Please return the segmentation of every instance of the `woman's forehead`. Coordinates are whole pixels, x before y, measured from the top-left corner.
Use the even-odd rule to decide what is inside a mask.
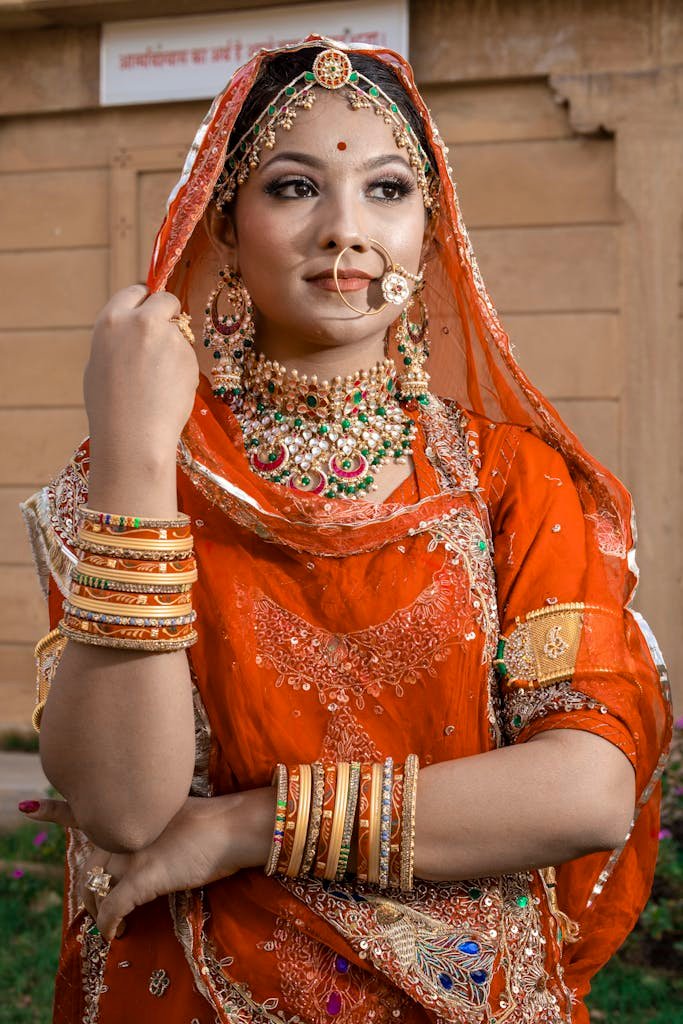
[[[342,94],[320,91],[311,110],[300,110],[291,128],[277,132],[274,148],[263,154],[260,169],[264,170],[276,157],[278,164],[282,162],[281,157],[291,153],[291,160],[304,156],[327,163],[331,158],[336,162],[342,160],[350,167],[365,168],[379,163],[380,158],[385,162],[394,159],[409,165],[396,143],[392,128],[371,109],[364,108],[353,110]]]

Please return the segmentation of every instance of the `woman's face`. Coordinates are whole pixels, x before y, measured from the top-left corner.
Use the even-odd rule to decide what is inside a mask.
[[[263,151],[260,165],[238,189],[231,218],[222,225],[226,262],[237,266],[255,305],[258,349],[281,361],[311,352],[341,346],[380,352],[387,328],[398,317],[401,307],[390,305],[376,316],[364,316],[347,308],[336,290],[331,275],[337,254],[348,246],[339,264],[340,285],[347,299],[361,310],[377,309],[383,302],[379,281],[387,266],[386,259],[369,239],[379,240],[395,261],[414,274],[420,267],[426,221],[422,194],[404,151],[397,147],[390,127],[370,109],[352,110],[343,96],[319,91],[312,109],[299,111],[291,131],[278,130],[274,149]]]

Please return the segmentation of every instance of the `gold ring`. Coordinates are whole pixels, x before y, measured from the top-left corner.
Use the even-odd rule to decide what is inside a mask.
[[[422,283],[423,276],[421,272],[415,275],[405,270],[401,265],[394,262],[385,246],[374,238],[368,238],[369,242],[379,249],[387,262],[388,266],[381,278],[386,279],[390,274],[400,275],[411,280],[419,287]],[[333,267],[333,277],[338,294],[346,306],[352,310],[362,315],[378,315],[390,304],[388,298],[378,309],[365,311],[351,304],[344,296],[339,286],[338,279],[338,270],[340,261],[344,253],[352,246],[347,246],[338,254]],[[382,290],[386,298],[384,286]]]
[[[107,873],[102,866],[96,866],[87,872],[87,877],[86,888],[94,894],[104,897],[109,893],[112,875]]]
[[[176,324],[181,333],[191,346],[194,346],[195,342],[195,338],[190,326],[191,322],[190,314],[183,312],[169,319],[171,323]]]

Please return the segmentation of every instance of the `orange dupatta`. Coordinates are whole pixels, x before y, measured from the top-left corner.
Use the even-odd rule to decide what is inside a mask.
[[[548,875],[536,872],[440,885],[419,882],[413,895],[380,897],[369,888],[280,881],[247,871],[201,890],[171,895],[166,919],[159,901],[139,910],[115,952],[137,970],[116,968],[110,953],[88,937],[68,895],[55,1019],[64,1024],[86,1005],[106,1024],[150,994],[145,971],[163,969],[177,977],[157,1005],[204,1021],[207,1006],[220,1021],[357,1020],[557,1022],[588,1019],[582,1001],[594,973],[624,940],[647,899],[656,857],[659,785],[671,735],[670,701],[660,657],[644,622],[628,608],[636,582],[630,497],[622,485],[590,456],[516,364],[479,272],[460,213],[445,150],[404,59],[387,50],[351,46],[394,68],[423,118],[441,179],[436,258],[427,266],[425,294],[435,337],[431,366],[435,393],[452,397],[410,414],[419,422],[415,478],[382,505],[296,497],[250,473],[235,418],[202,384],[179,450],[179,506],[193,517],[200,581],[194,594],[200,640],[189,653],[196,687],[198,767],[194,791],[208,795],[268,784],[274,761],[419,754],[422,764],[479,753],[550,728],[580,728],[599,733],[620,747],[635,767],[638,799],[636,818],[622,848],[557,867],[558,908],[578,925],[578,941],[569,942],[564,918],[553,911]],[[261,52],[239,71],[213,104],[195,140],[154,247],[148,285],[172,290],[185,301],[195,288],[207,293],[217,270],[200,221],[223,163],[229,131],[268,51]],[[51,575],[54,624],[73,551],[73,511],[87,492],[87,447],[55,482],[24,505],[45,576]],[[501,635],[524,667],[534,651],[539,610],[555,639],[560,674],[532,691],[496,679],[492,667]],[[74,891],[83,842],[73,833],[67,869],[68,894]],[[316,36],[290,48],[321,45]]]

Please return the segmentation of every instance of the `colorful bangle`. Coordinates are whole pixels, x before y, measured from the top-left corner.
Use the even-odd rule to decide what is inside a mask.
[[[63,635],[78,642],[94,645],[121,649],[151,651],[161,653],[173,651],[191,646],[198,640],[198,634],[190,627],[171,627],[167,630],[157,629],[149,630],[150,635],[141,635],[141,629],[137,626],[133,631],[120,626],[96,623],[67,616],[58,623],[58,628]]]
[[[392,803],[391,834],[389,858],[389,886],[393,888],[400,888],[400,861],[403,807],[404,780],[403,767],[398,771],[394,771],[394,780],[392,792]]]
[[[172,595],[189,593],[192,589],[192,583],[149,584],[142,581],[134,583],[110,580],[103,577],[84,574],[74,569],[71,574],[71,581],[81,587],[107,594],[114,592],[133,594],[165,594]]]
[[[368,850],[368,882],[375,885],[379,882],[380,828],[381,803],[383,772],[383,764],[373,762],[370,795]]]
[[[336,791],[337,769],[336,764],[327,764],[324,768],[324,782],[323,805],[319,838],[314,869],[314,876],[320,879],[324,878],[328,859],[333,817],[333,811],[336,800]]]
[[[129,629],[141,627],[146,628],[157,628],[161,625],[165,629],[184,626],[196,622],[196,611],[183,616],[160,618],[114,615],[84,611],[64,601],[63,606],[65,613],[70,619],[74,618],[93,623],[125,627]]]
[[[275,768],[271,784],[276,786],[276,799],[274,829],[269,853],[264,870],[266,875],[270,876],[274,874],[279,859],[284,833],[284,828],[287,805],[287,796],[288,784],[287,769],[285,765],[280,763]]]
[[[141,583],[146,584],[152,583],[169,584],[181,583],[190,584],[197,580],[197,569],[194,557],[186,560],[173,560],[151,561],[135,559],[126,559],[107,557],[91,553],[82,553],[75,571],[79,573],[103,575],[111,582]]]
[[[78,509],[78,515],[90,522],[94,522],[104,526],[138,529],[164,529],[189,526],[192,521],[186,513],[179,513],[176,519],[156,519],[138,516],[130,516],[105,513],[92,509],[82,504]]]
[[[416,754],[409,754],[405,762],[404,769],[404,788],[400,880],[400,887],[402,891],[410,891],[413,887],[413,877],[417,788],[419,768],[419,760]]]
[[[151,607],[175,609],[189,602],[188,590],[180,591],[176,588],[167,593],[153,594],[138,590],[122,591],[112,589],[104,590],[98,587],[90,587],[72,580],[71,595],[72,600],[92,601],[98,604],[108,603],[118,605],[123,608],[144,608]]]
[[[383,768],[380,819],[379,861],[379,886],[387,889],[389,882],[389,871],[391,828],[391,815],[393,780],[393,761],[392,757],[387,757],[384,762]]]
[[[299,785],[300,789],[292,849],[286,871],[287,877],[297,877],[300,871],[304,852],[311,807],[311,765],[302,763],[299,767]]]
[[[288,780],[287,801],[283,840],[277,865],[276,872],[280,874],[285,874],[291,859],[300,793],[300,765],[288,766]]]
[[[325,880],[333,881],[336,875],[341,849],[348,797],[350,769],[349,763],[340,761],[337,765],[337,775],[335,801],[328,855],[325,872],[323,876]]]
[[[311,786],[312,790],[310,815],[303,858],[299,874],[304,877],[309,874],[314,860],[319,839],[322,811],[325,776],[323,765],[319,762],[315,762],[311,765],[312,781]]]
[[[97,601],[71,593],[69,601],[65,601],[64,606],[68,605],[73,609],[72,614],[83,613],[92,613],[108,616],[119,615],[136,617],[142,615],[148,619],[157,620],[163,620],[171,617],[186,616],[192,614],[192,604],[185,597],[182,604],[163,606],[148,605],[144,602],[135,604],[129,601],[125,603],[120,603],[111,600],[105,601]]]
[[[194,542],[192,535],[188,533],[183,537],[140,536],[136,531],[124,534],[103,532],[98,529],[85,526],[80,528],[77,532],[77,545],[83,543],[101,545],[115,551],[124,548],[142,552],[146,550],[167,552],[174,551],[181,553],[187,552],[193,548]]]
[[[347,801],[340,853],[335,878],[336,882],[343,882],[346,874],[351,848],[351,843],[357,807],[360,777],[360,762],[352,762],[350,766]]]
[[[372,777],[372,764],[365,762],[361,764],[358,806],[358,831],[356,877],[357,881],[363,883],[368,882],[369,838],[370,814],[370,800]]]
[[[185,550],[180,550],[176,547],[165,549],[155,549],[150,547],[140,548],[129,547],[121,548],[84,540],[80,535],[76,541],[76,549],[80,559],[81,553],[102,555],[103,556],[134,560],[153,561],[159,562],[184,560],[192,558],[193,550],[191,546]]]

